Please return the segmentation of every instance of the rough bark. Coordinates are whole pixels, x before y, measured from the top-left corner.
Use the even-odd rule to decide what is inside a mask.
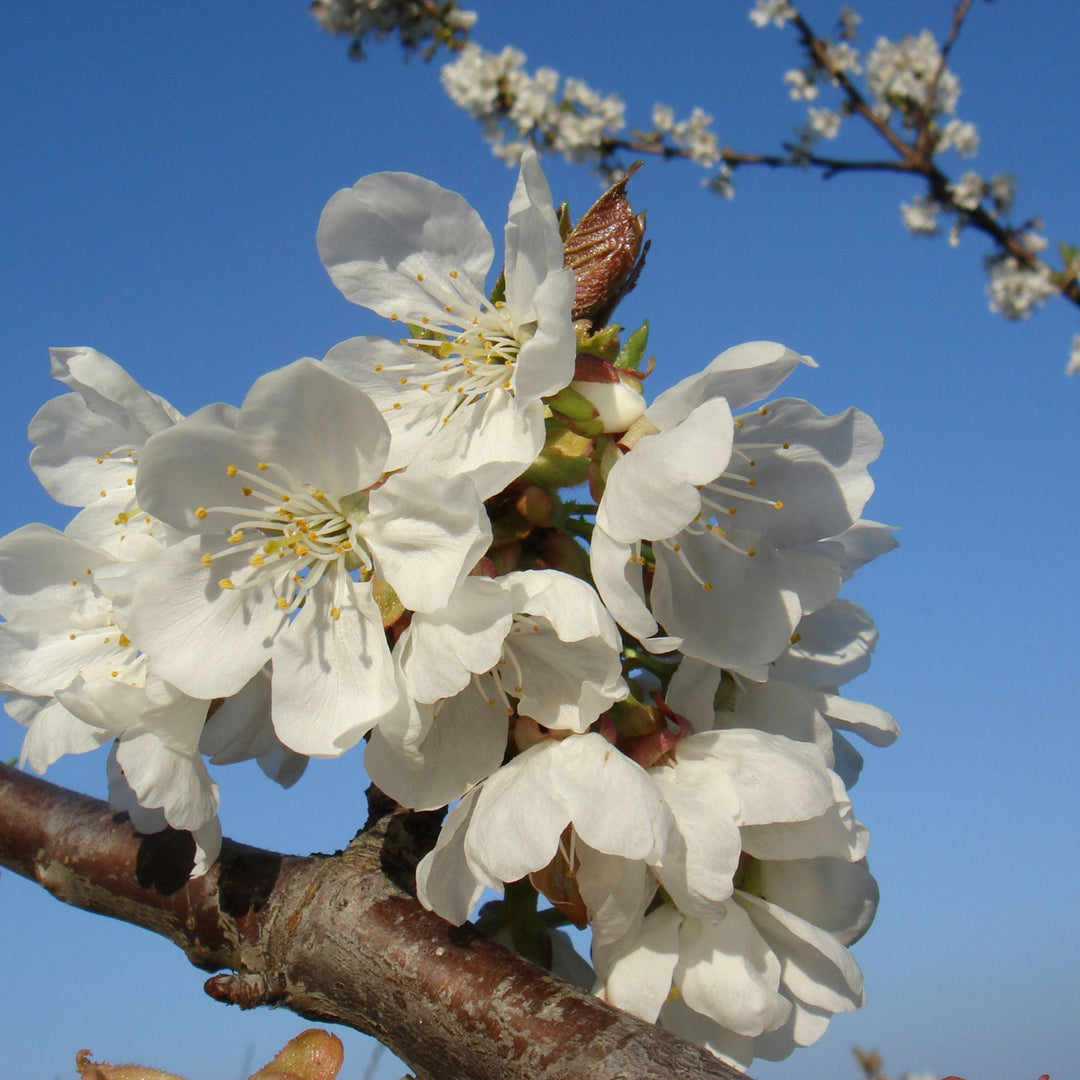
[[[143,837],[105,805],[0,764],[0,864],[36,882],[61,901],[155,931],[181,947],[193,964],[208,971],[233,970],[208,980],[207,993],[244,1008],[274,1003],[314,1020],[343,1024],[376,1037],[412,1067],[422,1080],[747,1080],[703,1050],[609,1006],[535,967],[467,925],[457,929],[421,907],[409,891],[416,857],[435,823],[429,815],[403,814],[385,799],[373,797],[369,823],[342,853],[294,857],[226,841],[219,861],[203,879],[187,880],[193,847],[189,834],[172,832]]]

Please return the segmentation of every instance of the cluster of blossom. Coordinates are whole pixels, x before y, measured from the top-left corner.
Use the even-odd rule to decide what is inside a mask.
[[[1039,259],[1029,266],[1009,252],[999,252],[987,258],[986,264],[989,280],[986,290],[989,297],[991,310],[1011,319],[1027,318],[1044,302],[1060,290],[1049,267]],[[1023,246],[1035,256],[1047,247],[1047,238],[1033,231],[1027,231],[1018,238]],[[1071,361],[1068,370],[1072,370]]]
[[[52,350],[53,373],[70,391],[48,402],[30,423],[31,465],[48,492],[78,511],[63,531],[31,523],[0,540],[0,681],[9,714],[27,727],[22,758],[36,769],[110,742],[110,800],[146,832],[168,825],[194,833],[200,874],[219,850],[218,789],[205,766],[255,758],[275,781],[292,783],[310,756],[333,757],[361,744],[371,781],[408,809],[450,809],[437,842],[416,873],[419,900],[454,923],[469,919],[486,888],[508,893],[486,924],[532,922],[541,957],[616,1005],[675,1030],[734,1062],[781,1057],[821,1036],[832,1014],[863,1003],[862,976],[848,949],[873,920],[878,891],[866,865],[868,837],[847,796],[863,762],[848,734],[885,746],[898,731],[888,714],[837,692],[869,664],[877,633],[865,611],[837,594],[854,570],[895,545],[890,528],[862,518],[882,437],[858,409],[827,416],[800,398],[764,399],[809,359],[770,341],[737,345],[648,402],[643,392],[645,327],[623,341],[607,315],[637,274],[643,227],[618,184],[573,229],[557,214],[535,152],[524,153],[505,228],[504,272],[489,292],[494,241],[463,197],[410,173],[369,174],[328,201],[316,236],[322,262],[344,297],[391,320],[400,338],[358,337],[258,377],[239,407],[214,402],[185,417],[92,348]],[[543,893],[561,921],[592,929],[591,968],[535,907]]]
[[[552,68],[542,67],[532,74],[524,69],[525,54],[509,46],[497,54],[487,52],[471,41],[454,60],[442,67],[442,84],[453,101],[480,122],[496,156],[516,163],[530,140],[573,161],[597,162],[602,156],[602,146],[624,127],[625,102],[615,94],[601,95],[581,79],[564,79]]]
[[[439,45],[461,46],[476,20],[475,12],[459,9],[453,0],[437,3],[432,0],[312,0],[310,8],[312,15],[329,33],[347,36],[352,39],[351,50],[356,57],[363,56],[363,40],[373,34],[377,40],[396,33],[405,49],[418,49],[423,45],[430,55]]]

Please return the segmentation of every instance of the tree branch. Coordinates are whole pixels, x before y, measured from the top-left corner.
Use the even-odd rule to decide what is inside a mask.
[[[744,1075],[680,1038],[619,1011],[547,974],[467,925],[457,929],[421,907],[409,891],[415,861],[437,821],[430,815],[404,814],[372,788],[370,822],[342,853],[293,857],[225,840],[221,857],[205,877],[188,881],[194,846],[189,834],[171,831],[143,837],[105,804],[0,764],[0,864],[36,882],[62,902],[150,929],[176,943],[196,966],[212,971],[228,967],[239,974],[212,977],[206,991],[217,999],[241,1005],[280,1004],[307,1018],[346,1025],[375,1037],[412,1066],[422,1080],[670,1080],[746,1080]]]

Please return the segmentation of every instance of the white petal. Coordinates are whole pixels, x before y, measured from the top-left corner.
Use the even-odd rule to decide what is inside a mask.
[[[464,275],[481,294],[494,254],[491,237],[477,213],[460,195],[410,173],[376,173],[360,179],[351,189],[341,189],[330,199],[319,221],[317,240],[320,257],[334,283],[348,299],[387,317],[398,315],[402,320],[418,322],[434,307],[441,312],[441,306],[429,293],[432,284],[446,279],[452,269]]]
[[[863,609],[850,601],[839,599],[802,618],[797,629],[798,639],[777,659],[774,669],[775,676],[789,682],[817,688],[837,687],[868,670],[878,637],[874,623]]]
[[[9,693],[4,708],[14,719],[28,728],[20,753],[20,767],[28,765],[40,774],[65,754],[79,754],[95,750],[111,737],[109,732],[89,726],[74,716],[59,702],[52,698],[35,698]]]
[[[418,810],[432,810],[447,805],[500,768],[506,749],[509,719],[502,702],[488,700],[471,687],[440,706],[424,740],[413,755],[404,754],[385,739],[376,727],[365,750],[365,768],[373,783],[402,806]]]
[[[682,638],[682,649],[686,654],[763,682],[770,663],[787,646],[802,612],[797,595],[791,587],[789,569],[778,553],[765,544],[756,549],[754,558],[724,546],[714,534],[695,535],[688,532],[679,534],[680,555],[659,544],[655,547],[657,562],[651,598],[654,613],[668,631]]]
[[[633,551],[631,544],[617,542],[598,526],[594,529],[590,549],[590,565],[594,581],[606,606],[619,625],[640,640],[644,640],[656,633],[658,626],[645,602],[641,565],[632,559]]]
[[[226,697],[238,692],[263,666],[269,657],[273,636],[287,619],[275,605],[275,581],[269,578],[248,588],[220,589],[215,582],[232,574],[239,578],[247,564],[243,555],[223,558],[208,570],[200,561],[204,550],[216,551],[219,539],[192,537],[166,550],[150,563],[124,567],[133,584],[131,607],[119,620],[126,634],[151,656],[153,670],[191,696],[203,698]]]
[[[39,606],[50,603],[52,598],[64,604],[72,594],[72,580],[89,586],[91,572],[109,561],[107,553],[43,524],[34,523],[22,527],[0,538],[0,614],[9,620],[17,610],[28,604]]]
[[[656,872],[663,887],[684,914],[707,918],[721,918],[725,904],[733,889],[732,880],[739,865],[742,843],[739,833],[739,797],[711,759],[681,754],[681,748],[695,738],[680,740],[676,766],[659,766],[650,770],[653,780],[675,819],[676,831]]]
[[[811,1006],[832,1012],[849,1011],[860,1007],[865,999],[862,974],[851,953],[830,934],[773,903],[745,893],[736,893],[736,900],[749,915],[758,929],[781,958],[784,984],[797,999]]]
[[[672,904],[662,904],[642,921],[637,931],[610,945],[596,945],[593,951],[598,975],[603,981],[602,997],[608,1002],[649,1022],[654,1022],[668,996],[679,951],[678,931],[683,918]]]
[[[475,801],[475,792],[470,792],[447,815],[435,847],[418,864],[416,873],[417,897],[421,904],[456,925],[460,925],[468,919],[486,885],[499,886],[482,876],[477,877],[466,858],[463,845],[470,822]]]
[[[721,397],[704,403],[683,420],[657,434],[645,436],[637,442],[631,451],[616,462],[609,473],[596,520],[598,525],[614,539],[630,544],[641,539],[660,539],[674,536],[699,514],[701,507],[699,486],[716,478],[726,467],[730,458],[734,430],[728,405]]]
[[[324,589],[311,594],[286,629],[276,637],[273,648],[272,713],[275,731],[283,743],[295,752],[311,756],[337,756],[357,743],[382,717],[400,705],[400,693],[377,605],[371,597],[370,586],[357,585],[339,602],[340,617],[331,616],[331,600]]]
[[[801,363],[817,366],[810,360],[775,342],[760,341],[740,344],[722,352],[700,373],[683,380],[657,397],[646,412],[647,417],[660,428],[666,428],[686,415],[699,403],[717,397],[724,397],[732,409],[739,409],[766,396]]]
[[[865,861],[853,862],[838,858],[822,857],[810,859],[754,861],[751,870],[754,894],[768,897],[770,902],[833,935],[844,945],[851,945],[864,934],[875,916],[879,897],[877,883],[870,873]]]
[[[375,403],[358,385],[343,378],[313,359],[305,358],[258,378],[245,398],[237,422],[237,431],[248,439],[257,457],[286,466],[296,480],[342,497],[369,487],[382,475],[390,443],[390,432]]]
[[[393,476],[371,494],[370,513],[363,526],[364,537],[370,545],[378,573],[392,585],[404,605],[414,611],[429,612],[445,606],[457,586],[473,568],[492,540],[489,520],[475,488],[467,477],[443,478],[407,470]]]
[[[754,1036],[777,1027],[787,1019],[791,1005],[779,992],[781,964],[746,914],[733,902],[728,902],[724,919],[716,923],[687,918],[680,929],[680,955],[674,979],[687,1006],[738,1034]]]
[[[883,438],[872,420],[856,408],[828,417],[802,399],[783,399],[769,403],[765,410],[744,415],[737,442],[785,444],[774,449],[754,449],[756,490],[770,500],[783,501],[781,510],[760,503],[739,503],[741,526],[757,530],[777,548],[790,548],[841,534],[856,521],[875,487],[867,469],[880,453]]]
[[[512,595],[504,583],[481,577],[467,577],[460,585],[446,607],[429,613],[417,613],[398,641],[395,652],[409,691],[416,700],[429,703],[458,693],[466,687],[473,675],[486,672],[495,666],[502,654],[503,644],[513,621]]]

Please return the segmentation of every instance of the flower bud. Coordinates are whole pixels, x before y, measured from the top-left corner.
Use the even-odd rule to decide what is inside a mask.
[[[643,213],[634,214],[625,193],[627,182],[640,163],[635,163],[582,217],[564,241],[564,265],[574,272],[577,285],[572,312],[573,319],[588,319],[593,325],[603,326],[622,297],[632,289],[643,266],[648,244],[643,244],[645,221]]]

